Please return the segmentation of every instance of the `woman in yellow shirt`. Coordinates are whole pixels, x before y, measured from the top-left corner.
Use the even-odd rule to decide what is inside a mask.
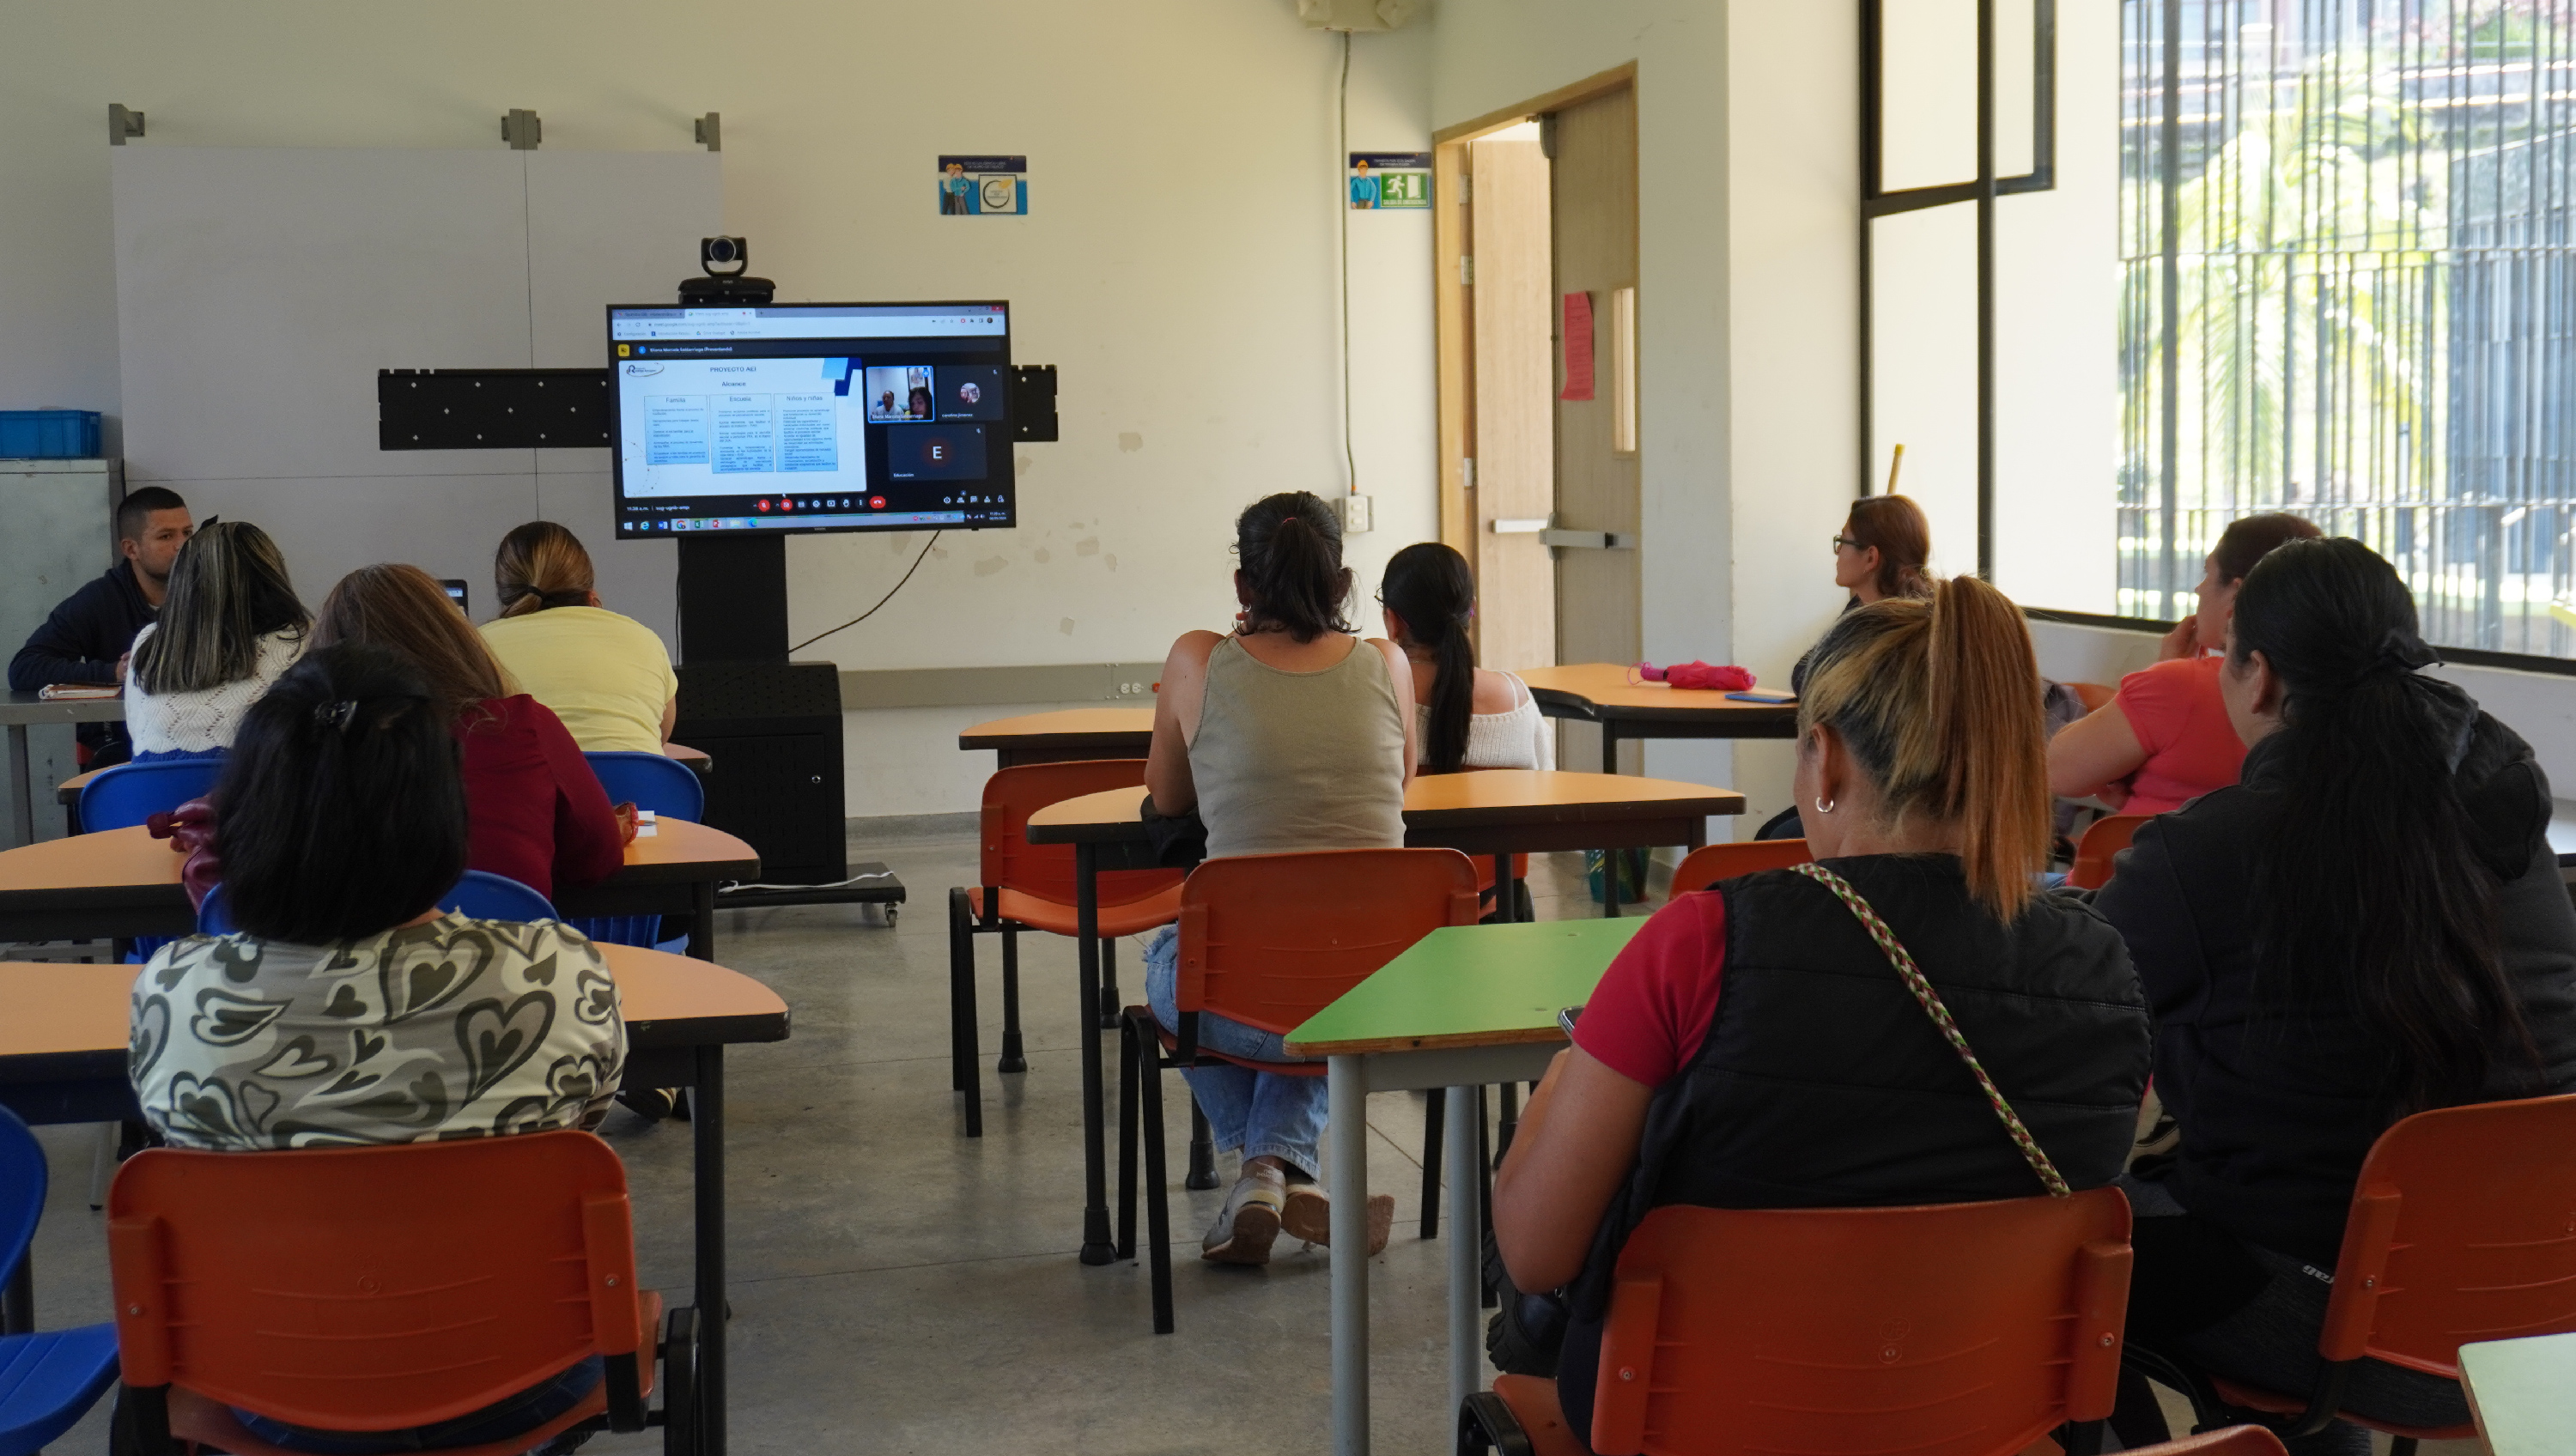
[[[661,752],[675,718],[677,681],[661,639],[642,624],[600,606],[592,560],[573,532],[554,522],[533,521],[509,531],[495,554],[495,582],[503,614],[480,629],[491,651],[517,687],[557,714],[583,751]]]

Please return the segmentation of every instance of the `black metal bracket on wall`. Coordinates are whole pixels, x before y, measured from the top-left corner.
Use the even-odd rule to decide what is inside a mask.
[[[1860,208],[1858,227],[1858,495],[1870,495],[1875,472],[1872,445],[1875,357],[1873,226],[1878,219],[1901,213],[1968,202],[1976,205],[1977,419],[1977,574],[1991,580],[1993,568],[1995,448],[1995,202],[1998,197],[2053,190],[2056,129],[2056,0],[2033,0],[2033,111],[2032,170],[2009,178],[1995,175],[1995,0],[1977,0],[1977,175],[1975,180],[1888,191],[1884,189],[1884,0],[1859,0]]]
[[[383,369],[377,375],[380,450],[470,449],[610,446],[610,372],[605,369],[473,369],[417,370]],[[1012,437],[1015,442],[1056,442],[1056,365],[1020,365],[1012,367],[1010,407]]]

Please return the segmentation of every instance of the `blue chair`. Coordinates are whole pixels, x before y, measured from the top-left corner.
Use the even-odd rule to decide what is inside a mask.
[[[154,813],[168,811],[211,791],[225,763],[221,757],[118,764],[102,770],[82,788],[77,809],[82,831],[90,832],[141,825]]]
[[[702,823],[706,792],[697,774],[680,762],[659,753],[618,751],[584,753],[612,804],[627,800],[658,815]]]
[[[101,771],[81,789],[76,814],[83,833],[142,825],[154,813],[165,812],[211,791],[224,765],[221,758],[169,760],[115,765]],[[139,964],[148,960],[169,937],[137,937],[131,942],[127,962]]]
[[[44,1333],[0,1336],[0,1456],[30,1456],[78,1422],[116,1376],[118,1351],[112,1322]],[[0,1107],[0,1287],[19,1277],[47,1196],[48,1168],[42,1151],[23,1121],[5,1107]]]
[[[610,751],[584,753],[612,803],[630,802],[659,816],[702,823],[706,792],[697,774],[680,762],[657,752]],[[594,941],[648,947],[660,945],[661,916],[655,915],[586,918],[571,923]]]
[[[437,908],[480,919],[520,922],[561,919],[548,899],[531,888],[513,879],[484,871],[470,870],[439,900]],[[199,934],[220,935],[235,933],[240,927],[229,918],[221,883],[211,888],[197,911]]]

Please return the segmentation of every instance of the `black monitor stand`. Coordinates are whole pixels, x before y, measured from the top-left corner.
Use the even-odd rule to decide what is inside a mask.
[[[837,666],[830,662],[790,662],[784,534],[748,533],[679,540],[680,687],[674,740],[709,752],[715,763],[707,784],[706,822],[748,841],[761,856],[763,884],[787,888],[722,890],[718,906],[853,902],[880,904],[890,925],[906,891],[882,863],[850,864],[847,859],[843,764],[843,728]]]

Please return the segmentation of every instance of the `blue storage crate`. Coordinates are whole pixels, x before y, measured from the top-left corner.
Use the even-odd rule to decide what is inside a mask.
[[[94,458],[100,456],[101,413],[94,411],[49,409],[20,411],[0,411],[0,459],[67,459]]]

